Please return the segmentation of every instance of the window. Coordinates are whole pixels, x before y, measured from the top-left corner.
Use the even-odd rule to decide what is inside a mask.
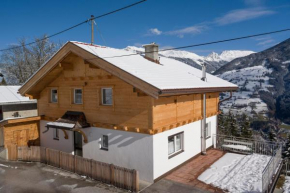
[[[209,123],[206,123],[206,127],[205,136],[206,138],[210,138],[211,136],[211,122],[207,122]]]
[[[58,93],[57,89],[51,89],[51,103],[57,103],[58,101]]]
[[[74,103],[77,104],[82,104],[82,89],[75,89],[74,92]]]
[[[103,135],[102,138],[101,149],[106,150],[108,150],[108,145],[109,147],[108,140],[108,135]]]
[[[112,88],[102,88],[102,105],[111,105],[113,104],[113,100],[112,100],[113,98],[112,93],[113,95]]]
[[[59,130],[57,129],[53,129],[53,139],[58,140],[59,140]]]
[[[183,151],[183,133],[178,133],[180,134],[176,134],[172,136],[168,137],[168,152],[169,158],[173,156],[171,155],[176,155],[178,153]]]

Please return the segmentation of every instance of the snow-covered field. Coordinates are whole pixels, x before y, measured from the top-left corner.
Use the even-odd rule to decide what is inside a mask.
[[[290,193],[290,178],[288,175],[287,177],[286,175],[285,180],[283,187],[284,193]]]
[[[241,113],[245,113],[251,116],[251,112],[254,111],[257,113],[263,113],[268,111],[267,104],[261,100],[259,95],[259,91],[271,92],[272,85],[269,84],[269,78],[268,74],[269,74],[273,71],[263,66],[255,66],[253,67],[249,67],[238,70],[234,70],[223,73],[219,77],[238,85],[240,89],[238,92],[234,92],[232,99],[224,102],[221,106],[226,114],[230,109],[234,114]]]
[[[236,192],[242,193],[262,192],[262,172],[264,168],[265,168],[271,157],[263,155],[256,154],[248,155],[244,155],[232,153],[226,153],[224,156],[214,163],[211,167],[201,174],[198,178],[199,180],[212,185],[228,191],[232,193],[238,193]]]

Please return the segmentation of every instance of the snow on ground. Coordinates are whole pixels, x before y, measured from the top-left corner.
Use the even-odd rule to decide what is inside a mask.
[[[271,157],[270,156],[260,155],[259,154],[245,155],[231,153],[227,153],[217,161],[209,168],[198,177],[199,180],[205,182],[206,184],[210,184],[214,186],[233,193],[240,192],[247,193],[258,192],[262,192],[262,173],[264,169],[269,161]]]
[[[223,147],[235,149],[240,150],[245,150],[249,151],[252,149],[244,145],[227,145],[225,144],[221,146],[223,146]]]
[[[262,65],[261,66],[257,66],[244,68],[239,70],[234,70],[223,73],[219,77],[238,85],[240,89],[238,92],[233,92],[233,97],[229,100],[220,105],[226,114],[230,109],[234,114],[243,113],[250,115],[252,111],[263,114],[263,113],[268,111],[267,104],[260,99],[259,92],[261,91],[270,92],[273,86],[269,84],[269,78],[268,74],[272,73],[272,69],[269,69]],[[224,96],[228,97],[229,95]]]
[[[290,63],[290,60],[289,60],[282,62],[282,64],[286,64]]]
[[[284,193],[290,193],[290,178],[288,175],[287,177],[286,175],[285,180],[283,187]]]

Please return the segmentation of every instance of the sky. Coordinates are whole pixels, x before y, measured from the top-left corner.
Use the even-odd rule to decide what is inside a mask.
[[[189,0],[148,0],[143,3],[119,12],[96,20],[97,30],[95,30],[95,44],[118,48],[124,48],[128,46],[141,46],[153,42],[159,44],[161,49],[196,44],[277,30],[286,28],[290,28],[289,20],[290,16],[290,0]],[[49,0],[38,1],[36,0],[2,0],[0,8],[0,24],[1,28],[0,45],[0,50],[16,44],[19,39],[26,38],[28,42],[32,41],[34,37],[39,37],[45,34],[50,35],[60,31],[87,19],[92,15],[97,16],[114,10],[136,2],[139,0],[70,0]],[[284,40],[290,38],[290,32],[284,32],[282,33],[237,41],[205,46],[186,49],[200,55],[206,55],[214,51],[219,53],[225,50],[250,50],[258,52],[266,49]],[[75,41],[90,42],[91,36],[91,30],[90,23],[86,23],[74,29],[52,38],[51,41],[60,42]]]

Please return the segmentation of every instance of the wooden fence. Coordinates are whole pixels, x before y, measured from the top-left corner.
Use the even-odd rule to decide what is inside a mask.
[[[139,191],[139,178],[138,171],[117,166],[111,164],[105,163],[90,159],[85,158],[60,151],[43,147],[36,146],[26,147],[18,147],[15,145],[8,145],[8,160],[34,161],[41,162],[58,168],[89,177],[96,180],[111,184],[117,187],[137,192]]]

